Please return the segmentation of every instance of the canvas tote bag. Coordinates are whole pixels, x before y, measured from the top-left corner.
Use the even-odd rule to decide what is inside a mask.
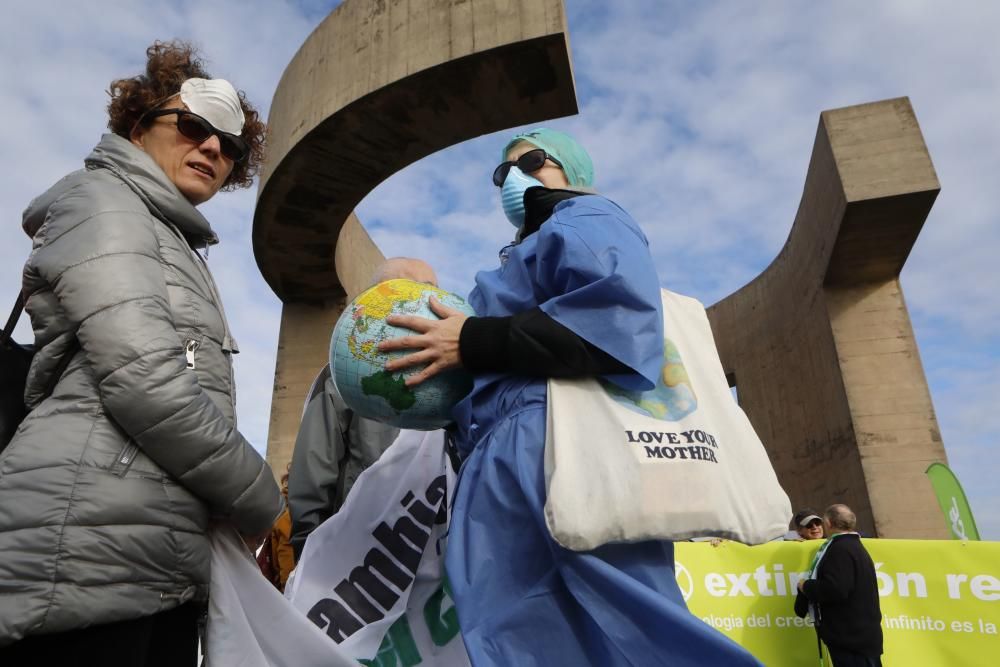
[[[665,362],[655,389],[645,392],[628,392],[599,379],[549,380],[545,456],[547,495],[544,518],[555,541],[572,550],[589,550],[606,543],[664,539],[678,540],[714,536],[756,545],[783,535],[792,512],[789,499],[779,484],[763,446],[728,387],[704,306],[696,300],[663,289]]]

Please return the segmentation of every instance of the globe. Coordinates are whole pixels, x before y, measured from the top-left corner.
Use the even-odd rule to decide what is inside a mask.
[[[653,389],[644,392],[628,391],[606,381],[601,381],[604,388],[615,401],[636,413],[666,421],[676,421],[696,411],[698,403],[692,384],[684,366],[678,349],[673,342],[664,338],[664,363],[656,385]]]
[[[333,331],[330,348],[330,361],[333,380],[345,403],[360,416],[408,429],[431,430],[445,426],[452,421],[450,414],[452,407],[472,389],[472,376],[463,370],[455,369],[440,373],[412,388],[405,385],[406,378],[420,371],[420,367],[412,367],[403,372],[390,373],[383,368],[390,359],[411,354],[413,350],[387,353],[379,352],[378,345],[384,340],[414,334],[411,330],[386,324],[386,318],[391,314],[414,315],[431,319],[439,319],[429,307],[429,297],[434,296],[441,303],[471,315],[475,314],[471,307],[460,297],[428,284],[404,279],[394,279],[375,285],[361,294],[345,308]]]

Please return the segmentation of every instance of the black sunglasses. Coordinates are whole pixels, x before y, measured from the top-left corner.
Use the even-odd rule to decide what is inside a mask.
[[[506,179],[511,167],[516,165],[523,173],[528,174],[532,173],[540,169],[544,164],[546,160],[550,160],[562,169],[563,167],[562,163],[542,149],[533,149],[523,154],[515,161],[506,161],[500,164],[493,172],[492,181],[495,186],[501,187]]]
[[[177,115],[176,125],[179,132],[185,137],[200,144],[215,134],[219,139],[221,154],[236,163],[240,163],[247,159],[250,151],[249,145],[242,137],[219,130],[208,121],[195,113],[184,109],[162,109],[149,111],[140,118],[140,123],[155,118],[170,115]]]

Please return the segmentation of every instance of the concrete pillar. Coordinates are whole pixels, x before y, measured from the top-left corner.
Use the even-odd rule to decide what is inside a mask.
[[[336,250],[337,272],[345,291],[344,296],[324,304],[305,304],[287,303],[283,305],[278,345],[268,438],[267,459],[278,479],[291,459],[305,401],[314,379],[329,359],[329,347],[332,331],[346,304],[369,286],[371,276],[384,257],[355,216],[351,214],[341,230]]]
[[[852,506],[865,533],[885,537],[947,538],[946,529],[924,471],[931,461],[947,461],[898,277],[940,187],[909,100],[902,98],[822,112],[801,203],[787,242],[773,263],[748,285],[708,309],[725,370],[737,387],[740,403],[765,444],[780,479],[796,507],[808,505],[820,510],[837,501]]]
[[[267,460],[278,479],[290,461],[307,393],[318,373],[328,361],[330,334],[346,302],[343,298],[326,304],[316,305],[287,303],[283,305],[278,345],[268,439]]]
[[[947,462],[944,449],[899,280],[891,279],[852,288],[828,288],[826,298],[847,401],[851,409],[854,434],[868,492],[876,531],[880,536],[893,537],[948,539],[945,523],[925,472],[931,462]]]

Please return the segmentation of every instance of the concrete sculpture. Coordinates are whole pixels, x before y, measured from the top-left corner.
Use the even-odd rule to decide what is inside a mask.
[[[741,403],[764,442],[782,482],[795,503],[845,502],[857,511],[862,531],[885,537],[946,537],[924,469],[945,455],[899,281],[899,273],[940,188],[911,106],[905,98],[822,112],[800,207],[785,247],[768,269],[752,282],[708,310],[724,366],[737,387]],[[347,300],[360,291],[382,255],[351,211],[373,188],[397,171],[431,153],[482,134],[578,112],[562,0],[511,3],[500,0],[378,2],[347,0],[318,26],[286,69],[271,105],[269,162],[262,176],[253,232],[254,250],[262,275],[283,302],[267,457],[277,472],[289,461],[306,391],[327,357],[329,335]]]

